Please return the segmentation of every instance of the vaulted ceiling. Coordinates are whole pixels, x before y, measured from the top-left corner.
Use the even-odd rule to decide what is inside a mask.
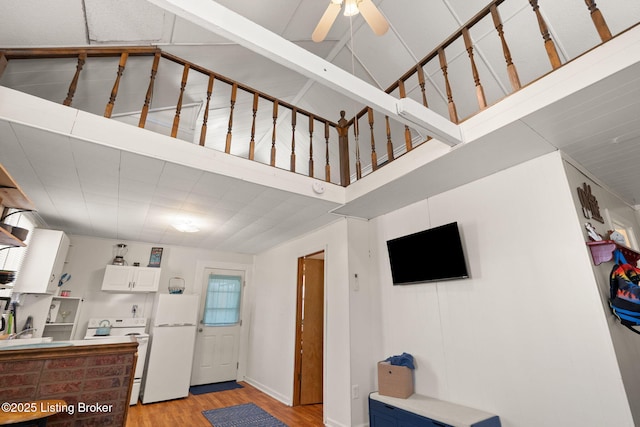
[[[336,218],[328,212],[343,203],[303,196],[174,164],[170,161],[141,157],[121,149],[96,147],[87,142],[66,139],[14,124],[3,124],[0,159],[35,201],[46,224],[76,234],[206,247],[223,250],[254,253]],[[0,48],[129,45],[156,45],[168,52],[328,119],[338,120],[340,110],[359,111],[363,104],[244,46],[212,32],[144,0],[6,0],[0,3]],[[404,0],[374,0],[391,26],[384,36],[375,36],[359,14],[351,19],[340,15],[323,43],[311,42],[311,33],[330,0],[218,0],[221,5],[369,83],[374,88],[385,89],[487,4],[484,0],[442,0],[427,2]],[[607,83],[599,99],[581,101],[618,110],[620,114],[601,114],[598,133],[585,134],[589,127],[580,126],[585,117],[561,118],[558,107],[530,119],[551,149],[560,147],[633,205],[640,199],[639,177],[625,168],[625,175],[616,174],[615,162],[636,163],[625,148],[640,140],[638,74],[628,70],[618,88],[615,79]],[[505,33],[523,86],[551,70],[537,23],[528,0],[506,0],[499,8],[505,27]],[[583,0],[569,0],[560,2],[539,2],[563,63],[600,43]],[[64,98],[76,64],[72,61],[44,62],[26,61],[11,63],[0,80],[1,85],[60,103]],[[478,69],[490,105],[509,93],[510,87],[498,38],[489,19],[472,29]],[[476,114],[477,106],[467,55],[463,43],[455,43],[446,50],[460,118]],[[186,90],[180,138],[191,142],[197,137],[197,122],[201,117],[207,82],[203,79],[190,81]],[[111,65],[90,67],[84,85],[105,88],[103,97],[79,95],[73,106],[101,115],[117,66],[117,60]],[[602,0],[597,3],[614,35],[640,21],[640,4],[632,0]],[[442,85],[438,64],[425,66],[430,109],[447,118],[447,96]],[[162,212],[164,216],[192,216],[210,224],[207,233],[189,237],[175,232],[153,212]],[[171,127],[172,112],[163,108],[175,104],[175,89],[166,93],[159,89],[154,95],[154,111],[150,126],[161,133]],[[118,120],[133,123],[140,108],[139,99],[128,100],[124,88],[114,110]],[[133,89],[149,76],[149,61],[132,62],[128,65],[126,85]],[[177,66],[159,77],[166,87],[179,87],[181,69]],[[204,186],[225,189],[210,199],[199,200]],[[258,144],[256,157],[268,158],[269,143]],[[409,97],[418,98],[418,87],[409,87]],[[300,147],[299,158],[305,159],[305,147]],[[74,206],[73,215],[61,206]],[[287,141],[278,141],[287,153]],[[53,185],[51,179],[60,176],[60,181]]]

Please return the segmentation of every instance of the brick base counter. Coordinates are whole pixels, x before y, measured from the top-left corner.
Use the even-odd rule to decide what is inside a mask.
[[[132,338],[127,338],[124,342],[99,344],[92,342],[75,341],[76,345],[62,347],[6,349],[0,351],[0,400],[3,412],[14,411],[33,411],[33,402],[43,400],[60,399],[66,402],[66,407],[46,408],[36,408],[41,411],[59,412],[48,418],[47,427],[96,426],[104,427],[111,426],[125,426],[137,355],[137,342]]]

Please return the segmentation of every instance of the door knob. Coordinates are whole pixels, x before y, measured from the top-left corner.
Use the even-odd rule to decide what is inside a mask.
[[[198,332],[203,332],[203,330],[204,329],[200,328],[199,327]]]

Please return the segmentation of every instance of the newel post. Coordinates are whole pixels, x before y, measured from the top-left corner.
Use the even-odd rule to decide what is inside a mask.
[[[348,122],[345,118],[345,110],[340,111],[340,118],[337,124],[337,128],[339,137],[339,145],[338,147],[339,151],[340,173],[340,183],[344,188],[350,184],[349,148],[348,131]]]

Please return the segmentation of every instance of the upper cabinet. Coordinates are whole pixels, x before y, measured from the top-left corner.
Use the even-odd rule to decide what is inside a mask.
[[[14,292],[29,293],[57,293],[58,285],[69,248],[70,242],[68,237],[64,232],[57,230],[39,229],[35,229],[32,234],[29,247],[27,251],[25,259],[14,286]]]
[[[0,205],[4,208],[11,208],[25,210],[35,210],[35,206],[33,203],[20,188],[3,166],[0,163]],[[0,245],[13,246],[25,246],[24,242],[14,236],[4,228],[0,227]],[[4,210],[0,209],[0,213]]]
[[[160,268],[111,265],[107,265],[106,268],[102,286],[103,291],[130,293],[128,292],[155,292],[158,290],[160,278]]]

